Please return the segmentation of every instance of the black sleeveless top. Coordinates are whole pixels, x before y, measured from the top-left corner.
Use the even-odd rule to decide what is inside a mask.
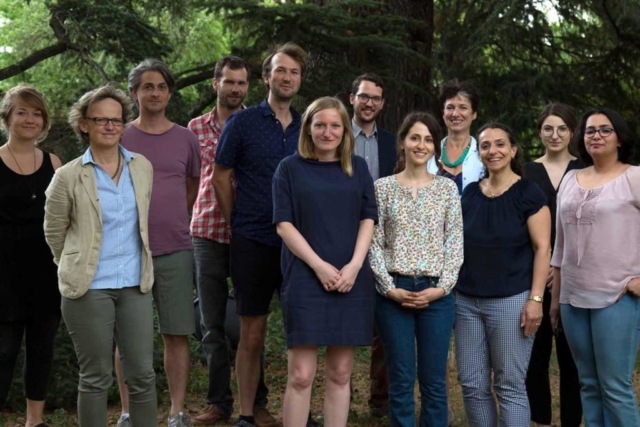
[[[45,191],[55,173],[49,153],[43,153],[42,165],[34,174],[22,175],[12,171],[0,158],[0,321],[24,320],[34,315],[55,315],[60,313],[60,297],[57,280],[57,268],[53,262],[53,256],[44,238],[43,224],[44,220]]]
[[[530,162],[524,165],[523,173],[523,177],[527,178],[537,183],[546,196],[548,201],[548,205],[550,209],[551,217],[551,250],[553,250],[555,244],[556,230],[556,219],[557,193],[558,189],[554,188],[544,165],[538,162]],[[579,158],[570,161],[567,166],[560,183],[568,171],[575,169],[581,169],[585,167],[585,164]]]

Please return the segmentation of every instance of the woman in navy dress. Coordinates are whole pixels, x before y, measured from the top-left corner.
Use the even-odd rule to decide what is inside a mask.
[[[324,418],[326,426],[345,426],[347,422],[350,399],[350,380],[356,345],[372,345],[374,290],[373,278],[367,257],[377,213],[373,183],[365,160],[353,155],[354,143],[347,110],[338,99],[323,96],[307,108],[302,120],[298,152],[281,162],[273,178],[274,222],[283,241],[282,265],[283,279],[281,300],[288,351],[288,378],[284,401],[283,420],[285,427],[306,425],[310,407],[311,390],[316,371],[318,346],[327,346],[325,365],[326,388],[324,406]]]

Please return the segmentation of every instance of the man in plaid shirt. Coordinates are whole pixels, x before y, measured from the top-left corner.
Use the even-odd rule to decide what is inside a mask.
[[[212,180],[217,143],[228,117],[243,108],[243,102],[248,89],[249,68],[245,61],[235,56],[225,56],[216,63],[212,84],[217,96],[217,105],[211,112],[191,120],[188,126],[198,137],[201,150],[201,177],[197,199],[194,205],[191,226],[191,234],[193,238],[197,285],[200,302],[203,347],[206,353],[209,372],[209,384],[207,396],[208,405],[204,412],[193,419],[195,425],[212,425],[217,422],[229,419],[233,411],[233,398],[230,386],[230,360],[225,335],[224,326],[228,293],[227,279],[229,275],[229,228],[222,215],[216,200]]]

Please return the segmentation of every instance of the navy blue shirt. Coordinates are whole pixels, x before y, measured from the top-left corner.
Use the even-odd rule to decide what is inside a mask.
[[[281,160],[286,157],[295,153],[297,149],[301,122],[299,114],[291,108],[292,121],[285,131],[267,101],[263,100],[260,104],[237,112],[229,118],[225,125],[217,147],[215,163],[224,167],[233,169],[237,185],[235,204],[231,216],[231,234],[237,234],[249,239],[272,246],[280,246],[281,242],[273,223],[272,178]]]
[[[463,192],[461,200],[464,231],[464,263],[461,269],[455,290],[474,297],[492,298],[514,296],[532,288],[534,254],[527,224],[528,217],[537,213],[547,202],[546,196],[535,182],[522,177],[501,195],[494,198],[487,197],[482,192],[477,181],[468,185]]]

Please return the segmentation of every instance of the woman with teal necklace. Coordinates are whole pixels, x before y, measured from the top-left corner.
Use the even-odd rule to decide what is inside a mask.
[[[456,183],[460,195],[468,184],[479,180],[483,172],[483,167],[478,154],[477,142],[470,132],[472,122],[476,119],[479,102],[479,95],[477,89],[468,82],[459,83],[456,79],[443,84],[439,98],[439,102],[443,107],[444,111],[443,116],[444,122],[448,130],[448,134],[441,142],[441,159],[432,158],[428,164],[429,172],[450,178]]]
[[[441,154],[439,158],[435,155],[430,158],[427,164],[427,169],[429,173],[446,177],[454,181],[460,195],[468,184],[478,181],[485,171],[479,156],[477,140],[472,136],[470,131],[472,123],[477,117],[477,109],[480,101],[477,89],[468,82],[459,82],[455,79],[446,83],[442,86],[438,100],[443,107],[443,119],[448,131],[446,136],[441,141]],[[449,425],[453,425],[454,417],[452,410],[449,406]],[[449,394],[448,374],[447,376],[447,394]]]

